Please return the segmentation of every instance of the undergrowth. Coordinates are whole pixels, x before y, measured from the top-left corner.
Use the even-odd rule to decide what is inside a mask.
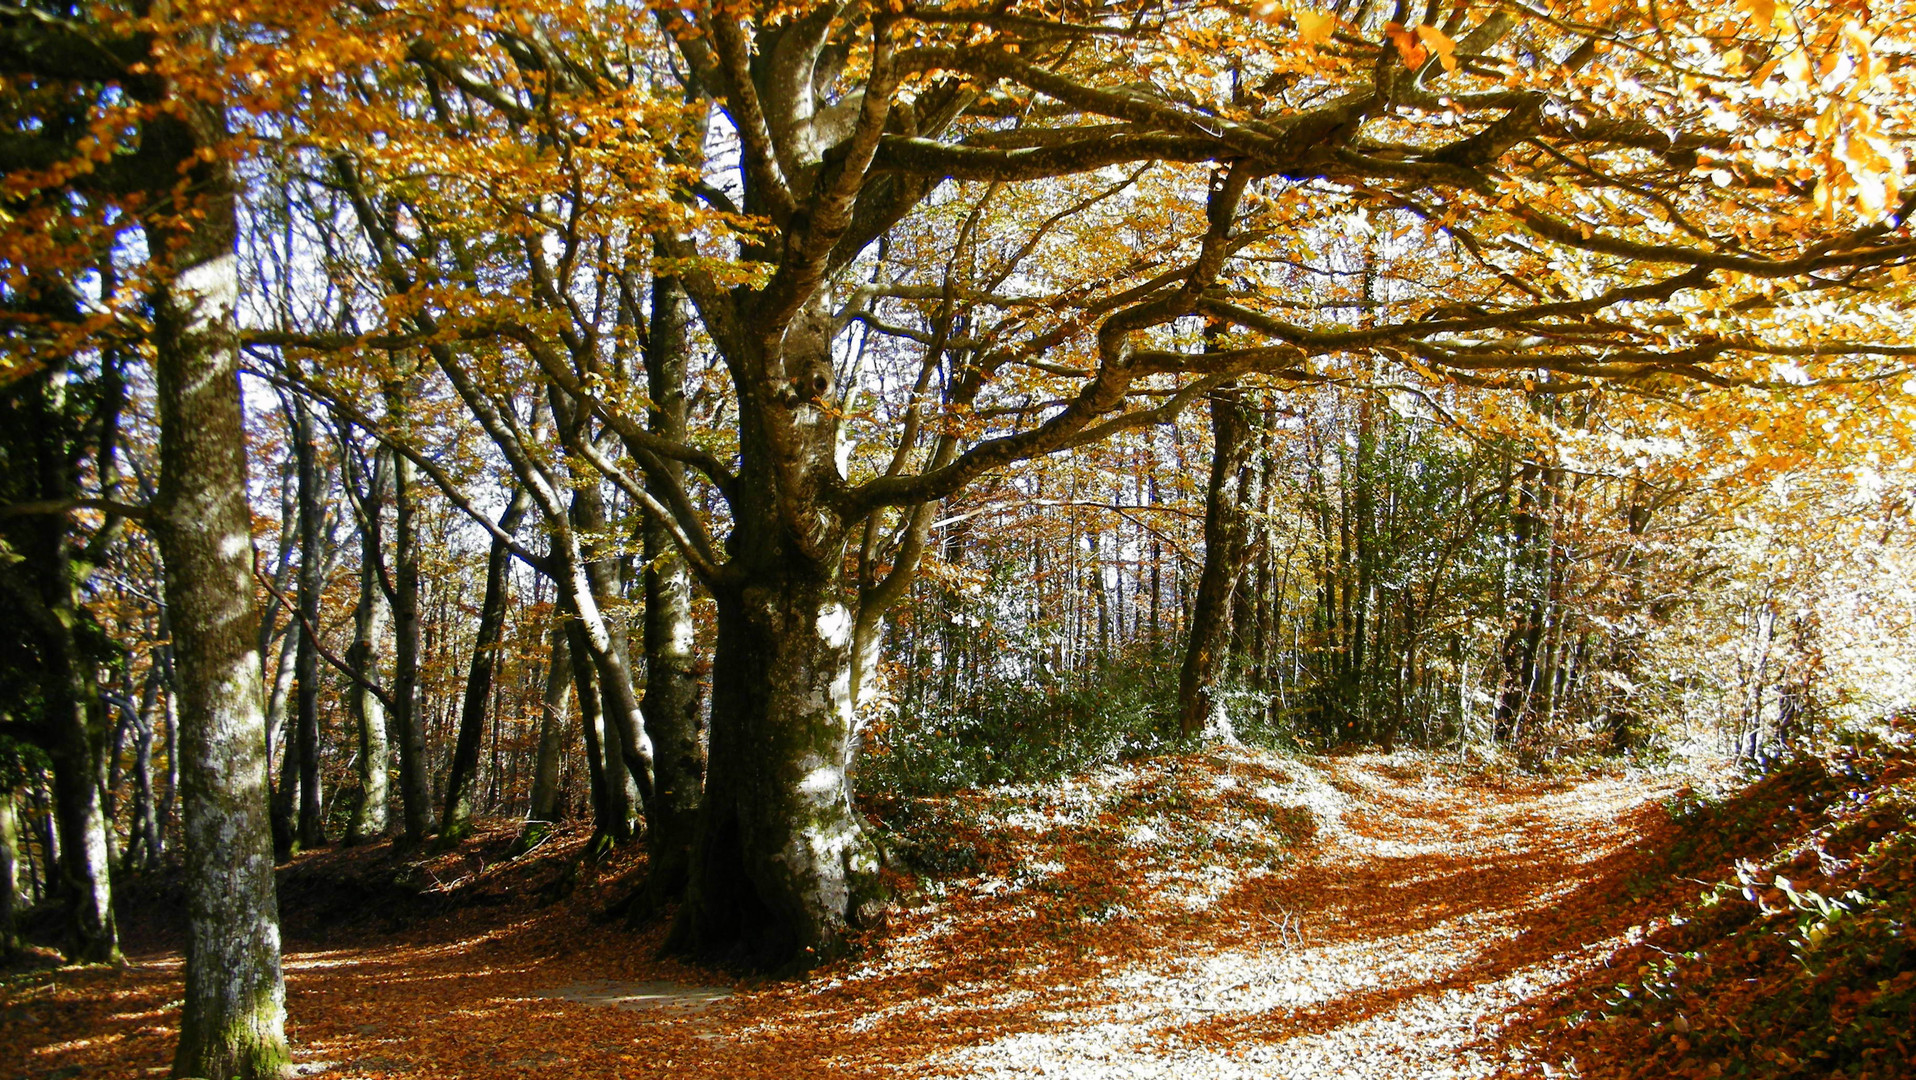
[[[1175,715],[1178,668],[1173,649],[1134,649],[1094,673],[1034,683],[989,680],[951,703],[901,703],[898,716],[870,731],[859,769],[859,789],[881,796],[924,796],[1005,784],[1044,780],[1170,750],[1176,739],[1167,718]]]
[[[1674,838],[1632,891],[1638,900],[1662,894],[1658,884],[1675,880],[1691,887],[1672,912],[1650,922],[1611,962],[1611,977],[1562,1020],[1585,1076],[1832,1077],[1880,1080],[1916,1075],[1916,793],[1916,740],[1905,726],[1884,736],[1860,736],[1822,757],[1800,757],[1719,798],[1688,792],[1671,803]]]

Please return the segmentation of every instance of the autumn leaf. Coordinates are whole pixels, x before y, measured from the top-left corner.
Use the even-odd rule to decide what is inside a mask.
[[[1299,41],[1304,44],[1319,45],[1328,41],[1337,24],[1336,16],[1308,11],[1297,11],[1294,15],[1298,30]]]
[[[1455,71],[1458,65],[1454,54],[1455,42],[1447,35],[1436,27],[1425,25],[1418,25],[1414,30],[1417,38],[1429,51],[1437,56],[1445,71]]]
[[[1429,50],[1420,42],[1417,34],[1395,22],[1389,22],[1384,28],[1386,34],[1397,49],[1407,68],[1420,69],[1429,56]]]

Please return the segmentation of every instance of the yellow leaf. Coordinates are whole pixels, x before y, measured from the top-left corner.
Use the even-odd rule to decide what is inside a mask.
[[[1308,11],[1296,11],[1294,15],[1298,30],[1300,43],[1316,45],[1327,42],[1336,26],[1336,16]]]
[[[1758,27],[1765,27],[1771,24],[1775,16],[1777,5],[1776,0],[1738,0],[1737,7],[1750,15],[1755,20]]]

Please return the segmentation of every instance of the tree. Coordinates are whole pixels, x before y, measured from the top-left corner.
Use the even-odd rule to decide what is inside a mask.
[[[75,194],[126,199],[135,206],[148,260],[145,281],[160,437],[159,489],[145,515],[165,561],[165,591],[178,671],[188,918],[185,1001],[175,1076],[278,1077],[288,1062],[268,819],[264,717],[238,370],[237,180],[227,144],[228,122],[219,92],[216,40],[198,21],[142,20],[133,32],[62,12],[12,11],[0,19],[0,56],[11,71],[76,87],[87,109],[36,136],[11,143],[10,174],[61,164],[27,191],[60,202]],[[136,146],[98,137],[137,122]]]
[[[1258,448],[1249,409],[1234,385],[1213,390],[1209,402],[1213,447],[1210,476],[1206,491],[1205,559],[1198,585],[1185,657],[1180,678],[1179,733],[1190,738],[1211,729],[1229,727],[1216,722],[1224,714],[1218,699],[1232,625],[1232,598],[1250,555],[1251,517],[1258,494],[1253,451]]]
[[[1006,467],[1159,423],[1231,380],[1283,388],[1330,379],[1500,390],[1576,393],[1615,383],[1658,394],[1684,383],[1761,387],[1787,366],[1807,379],[1881,377],[1894,350],[1856,303],[1912,253],[1898,182],[1899,79],[1841,14],[1817,7],[1613,13],[1590,23],[1581,11],[1456,7],[1444,14],[1360,5],[1330,13],[1270,6],[1259,21],[1223,4],[872,8],[832,3],[788,9],[665,10],[651,35],[637,10],[471,12],[454,35],[428,32],[408,10],[356,15],[364,80],[294,119],[352,201],[356,239],[329,247],[365,289],[302,325],[257,335],[262,347],[418,355],[470,411],[539,506],[553,548],[521,555],[564,583],[606,697],[605,717],[655,826],[666,757],[649,754],[616,619],[604,614],[623,587],[561,493],[609,487],[664,528],[717,608],[710,759],[674,947],[791,969],[835,954],[883,909],[875,854],[851,805],[849,773],[865,656],[923,554],[934,505]],[[628,348],[647,331],[637,286],[649,274],[684,286],[721,400],[675,438],[638,419],[651,386]],[[1422,257],[1354,320],[1306,301],[1331,276],[1308,257],[1337,230],[1377,227]],[[388,141],[341,150],[339,132],[376,119]],[[570,457],[560,461],[529,436],[546,410]],[[1814,85],[1807,72],[1834,55],[1861,78]],[[1196,348],[1202,319],[1225,327],[1227,348]],[[854,323],[880,340],[853,353],[839,343]],[[459,163],[422,179],[421,154]]]

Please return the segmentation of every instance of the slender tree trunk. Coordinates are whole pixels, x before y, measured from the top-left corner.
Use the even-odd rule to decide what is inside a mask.
[[[37,837],[43,857],[39,883],[35,898],[36,903],[55,894],[61,872],[58,833],[54,818],[51,785],[50,781],[32,787],[30,793],[34,820],[37,824]]]
[[[53,813],[61,850],[59,883],[66,900],[65,952],[70,960],[81,962],[118,962],[120,955],[110,882],[110,852],[99,776],[101,732],[97,728],[98,710],[92,707],[98,691],[89,672],[74,664],[68,666],[66,684],[52,705],[62,722],[54,743],[46,748],[53,772]]]
[[[639,919],[682,893],[689,874],[693,841],[705,777],[702,712],[691,604],[691,574],[662,523],[649,515],[643,526],[646,684],[641,706],[652,749],[655,795],[647,810],[648,849],[651,859],[644,899],[631,905],[630,916]],[[648,421],[653,432],[676,442],[686,441],[687,409],[685,387],[689,352],[687,300],[681,283],[671,276],[654,279],[646,362],[649,392],[654,404]],[[647,478],[651,491],[662,503],[669,500],[667,485],[655,476]],[[683,467],[674,461],[661,466],[672,476],[672,487],[681,482]]]
[[[509,584],[507,575],[511,554],[507,545],[495,536],[488,551],[486,580],[464,694],[460,722],[447,780],[439,843],[453,846],[471,832],[473,814],[472,781],[477,765],[507,613]],[[531,505],[530,494],[518,486],[497,524],[507,536],[517,531]]]
[[[302,630],[296,619],[287,625],[281,639],[281,646],[266,715],[270,801],[269,815],[275,858],[280,861],[290,858],[296,846],[297,780],[298,772],[297,739],[287,722],[289,705],[294,699],[293,693],[297,668],[296,655]],[[276,746],[280,751],[279,781],[274,785],[271,776],[271,751]]]
[[[1351,633],[1349,647],[1349,698],[1365,739],[1376,740],[1378,733],[1373,691],[1379,684],[1377,673],[1372,671],[1373,636],[1382,628],[1375,626],[1374,595],[1375,483],[1376,431],[1370,398],[1362,396],[1357,403],[1357,446],[1354,456],[1355,467],[1349,486],[1351,493]]]
[[[1622,617],[1612,639],[1607,667],[1614,676],[1605,691],[1600,720],[1616,752],[1631,750],[1647,733],[1645,718],[1636,702],[1636,681],[1643,636],[1640,626],[1651,619],[1654,612],[1643,610],[1643,542],[1652,514],[1646,487],[1640,481],[1631,480],[1632,493],[1623,511],[1628,538],[1618,554],[1616,573],[1621,582],[1618,595]]]
[[[615,806],[610,780],[618,778],[619,762],[607,758],[604,747],[603,698],[600,689],[598,671],[591,658],[583,627],[577,615],[571,615],[566,624],[568,652],[580,713],[582,737],[585,744],[594,821],[593,849],[621,840],[620,830],[626,827],[627,818],[619,807]]]
[[[216,158],[194,162],[181,183],[195,185],[200,213],[191,227],[149,226],[149,247],[176,270],[153,304],[156,394],[160,423],[160,487],[153,522],[163,561],[179,681],[188,922],[184,1006],[173,1076],[252,1080],[281,1077],[288,1062],[276,897],[269,837],[262,682],[254,588],[235,313],[238,296],[235,191],[230,166]],[[150,120],[146,137],[161,146],[219,147],[226,129],[218,105],[186,105],[184,117]]]
[[[630,658],[630,643],[624,619],[607,608],[616,608],[623,600],[619,571],[614,559],[586,553],[583,573],[565,572],[562,585],[573,590],[572,607],[579,615],[584,651],[596,671],[602,720],[601,736],[604,749],[606,808],[611,837],[620,844],[632,839],[635,804],[649,814],[654,792],[651,746],[644,733],[642,715]],[[603,498],[595,483],[575,490],[572,526],[589,536],[606,528]]]
[[[153,712],[157,699],[157,680],[149,675],[143,695],[139,729],[136,733],[134,770],[135,800],[131,832],[142,853],[138,866],[144,868],[157,867],[160,857],[159,825],[153,780],[153,759],[152,754],[155,732]]]
[[[527,850],[542,840],[561,815],[560,767],[573,688],[573,671],[568,636],[562,626],[549,632],[550,650],[540,720],[537,755],[530,795],[527,819],[517,843],[519,850]]]
[[[421,620],[420,615],[420,563],[414,466],[404,455],[394,455],[395,540],[393,558],[393,613],[395,648],[392,730],[399,744],[401,805],[404,836],[409,844],[422,843],[431,826],[431,791],[426,759],[425,720],[420,699]]]
[[[11,958],[17,951],[20,944],[16,929],[19,879],[18,832],[16,823],[14,793],[11,789],[0,787],[0,958]]]
[[[293,445],[298,475],[298,522],[300,555],[297,601],[303,628],[320,626],[324,554],[322,530],[322,479],[312,410],[302,397],[294,397]],[[319,709],[320,681],[318,643],[308,631],[301,634],[296,655],[297,683],[297,727],[287,744],[297,746],[299,795],[298,802],[297,837],[301,848],[322,847],[326,841],[321,809],[319,761]]]
[[[1502,676],[1492,718],[1492,741],[1505,742],[1516,739],[1529,705],[1531,669],[1534,663],[1534,643],[1541,629],[1538,625],[1540,589],[1532,567],[1540,524],[1538,491],[1539,466],[1527,462],[1520,467],[1514,487],[1510,532],[1511,555],[1510,586],[1510,623],[1498,655]]]
[[[166,790],[159,807],[160,850],[165,851],[167,824],[174,820],[179,791],[179,725],[177,680],[174,674],[169,616],[162,609],[159,620],[160,632],[168,643],[157,652],[162,677],[161,716],[165,726],[166,768]]]
[[[377,457],[361,505],[360,539],[361,549],[360,590],[354,618],[354,637],[347,660],[367,681],[377,681],[381,647],[390,622],[390,609],[378,576],[383,565],[383,511],[391,454],[382,448]],[[383,702],[365,686],[355,683],[347,694],[357,732],[359,790],[348,826],[347,842],[352,845],[383,834],[388,830],[390,792],[388,778],[390,747],[387,735],[388,719]]]

